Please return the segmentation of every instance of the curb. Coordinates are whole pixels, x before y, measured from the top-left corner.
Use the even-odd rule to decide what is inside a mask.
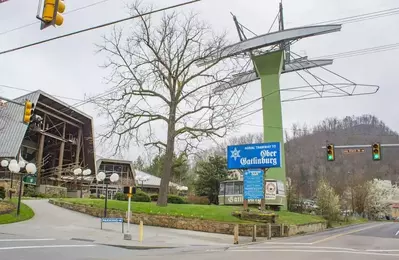
[[[144,250],[161,249],[170,249],[177,248],[179,247],[169,246],[144,246],[136,245],[138,246],[131,245],[133,246],[125,245],[109,244],[103,243],[99,243],[97,244],[108,246],[116,247],[125,249],[136,250]]]

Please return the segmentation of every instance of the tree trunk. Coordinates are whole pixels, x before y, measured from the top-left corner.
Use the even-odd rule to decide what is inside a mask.
[[[170,110],[168,125],[167,140],[167,144],[164,159],[163,170],[162,172],[160,188],[157,203],[158,206],[167,206],[167,197],[168,193],[169,183],[171,176],[172,169],[173,163],[174,148],[175,134],[175,116],[176,110],[175,105],[172,104]]]

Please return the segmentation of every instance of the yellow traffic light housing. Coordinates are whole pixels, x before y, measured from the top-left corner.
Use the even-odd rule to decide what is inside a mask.
[[[46,28],[51,25],[55,25],[60,26],[63,24],[64,19],[62,15],[61,15],[65,10],[65,4],[63,0],[44,0],[42,15],[42,17],[38,16],[37,14],[37,18],[42,21],[41,28],[42,29]],[[41,5],[41,0],[40,0],[39,5]]]
[[[34,106],[33,108],[33,103],[28,100],[25,101],[24,114],[23,119],[23,123],[28,124],[31,122],[32,114],[33,116],[33,112]]]
[[[327,161],[334,161],[335,159],[335,154],[334,145],[332,144],[328,144],[326,148],[327,148]]]
[[[373,160],[380,160],[381,158],[381,147],[379,143],[374,143],[372,146],[372,156]]]

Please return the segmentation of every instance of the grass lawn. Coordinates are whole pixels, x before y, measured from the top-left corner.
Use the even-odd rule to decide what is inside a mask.
[[[14,209],[11,213],[5,214],[1,214],[0,217],[0,224],[7,224],[15,222],[18,222],[30,219],[31,218],[34,216],[34,213],[32,209],[25,204],[21,202],[20,215],[19,217],[16,216],[17,200],[18,199],[14,199],[11,201],[15,206],[15,211]]]
[[[241,210],[241,207],[229,206],[205,205],[181,204],[170,204],[166,207],[158,207],[155,203],[141,202],[132,202],[132,212],[138,213],[153,214],[179,216],[190,218],[201,218],[207,220],[212,220],[224,222],[243,223],[250,223],[247,221],[243,221],[231,215],[233,211]],[[294,213],[285,211],[277,212],[279,216],[279,223],[290,224],[298,224],[313,223],[323,221],[323,219],[317,216]],[[73,199],[61,199],[64,201],[73,203],[93,205],[95,207],[104,208],[104,200],[98,199]],[[125,201],[108,200],[108,209],[116,209],[126,211],[127,209],[127,202]]]
[[[363,218],[353,219],[355,218],[350,218],[346,221],[340,221],[334,222],[332,223],[332,227],[338,227],[350,225],[360,224],[368,222],[368,220]]]

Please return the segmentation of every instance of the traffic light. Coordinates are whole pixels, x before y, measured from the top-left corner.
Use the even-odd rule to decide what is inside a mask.
[[[24,114],[23,119],[23,123],[28,124],[32,121],[31,120],[33,114],[33,110],[34,108],[33,103],[28,100],[25,101]]]
[[[374,143],[372,146],[372,156],[373,160],[380,160],[381,158],[381,147],[379,143]]]
[[[333,161],[335,160],[335,156],[334,145],[332,144],[328,144],[327,147],[327,160],[329,161]]]
[[[123,188],[123,193],[126,194],[136,194],[136,187],[126,186]]]
[[[62,15],[61,15],[65,10],[65,4],[63,0],[44,0],[44,3],[42,15],[41,19],[39,20],[42,20],[41,30],[51,25],[55,25],[60,26],[63,24],[64,19]]]

